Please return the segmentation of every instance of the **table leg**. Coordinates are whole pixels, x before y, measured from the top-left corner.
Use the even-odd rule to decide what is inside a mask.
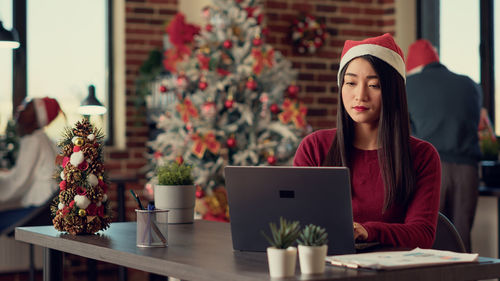
[[[44,248],[44,254],[43,277],[43,281],[62,281],[63,274],[62,268],[63,270],[62,261],[62,252],[48,248]]]

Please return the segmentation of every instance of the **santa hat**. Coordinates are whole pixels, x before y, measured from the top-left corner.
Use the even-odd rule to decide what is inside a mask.
[[[42,98],[34,98],[33,101],[37,118],[38,123],[40,128],[41,128],[51,123],[57,116],[61,109],[58,103],[55,99],[47,97]]]
[[[338,83],[340,88],[340,74],[343,69],[352,59],[365,55],[371,55],[380,59],[392,66],[403,78],[405,81],[405,65],[403,53],[390,34],[388,33],[377,37],[368,38],[361,41],[346,40],[341,56],[338,74]]]
[[[436,50],[429,41],[424,39],[420,39],[410,45],[408,52],[406,69],[409,75],[417,72],[421,70],[425,66],[431,63],[435,62],[439,62],[439,57]]]

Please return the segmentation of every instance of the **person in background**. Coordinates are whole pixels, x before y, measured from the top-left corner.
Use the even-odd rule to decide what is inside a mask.
[[[359,41],[346,40],[341,56],[338,75],[339,95],[337,114],[337,128],[318,130],[305,137],[297,149],[294,161],[294,166],[345,166],[350,169],[354,231],[354,236],[357,241],[370,242],[378,242],[383,245],[402,248],[430,248],[434,241],[437,222],[441,173],[439,156],[432,144],[410,136],[410,129],[406,98],[405,81],[405,65],[402,51],[389,33],[384,35]]]
[[[415,137],[425,140],[433,144],[439,152],[442,168],[440,211],[448,217],[455,225],[463,240],[467,251],[471,251],[470,233],[473,223],[478,197],[479,178],[478,173],[478,162],[481,156],[478,137],[478,128],[480,117],[482,94],[478,85],[469,77],[451,72],[440,62],[436,51],[429,41],[421,39],[410,45],[407,58],[407,69],[408,73],[407,86],[408,103],[412,132]]]
[[[53,196],[58,187],[57,183],[53,178],[55,170],[55,162],[57,154],[57,150],[55,145],[44,132],[43,128],[54,120],[61,111],[59,104],[55,99],[46,97],[44,98],[35,98],[30,101],[26,101],[17,109],[16,116],[16,127],[21,138],[18,156],[14,167],[7,171],[0,172],[0,230],[15,222],[24,213],[28,212],[29,209],[37,207],[46,202]]]

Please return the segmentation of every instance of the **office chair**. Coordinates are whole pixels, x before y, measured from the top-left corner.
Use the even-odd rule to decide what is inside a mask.
[[[443,214],[440,211],[438,214],[438,219],[435,240],[432,249],[445,250],[464,253],[466,252],[465,247],[460,235],[451,221]]]

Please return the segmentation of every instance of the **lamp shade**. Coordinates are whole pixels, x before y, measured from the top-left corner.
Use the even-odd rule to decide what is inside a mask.
[[[20,45],[18,36],[17,32],[14,28],[10,31],[6,30],[3,26],[3,24],[1,20],[0,22],[0,48],[8,48],[15,49],[19,47]]]
[[[86,99],[82,101],[81,105],[78,110],[80,114],[85,115],[102,115],[106,113],[107,111],[106,107],[102,105],[96,97],[95,94],[95,89],[94,85],[90,85],[88,89],[89,93]]]

